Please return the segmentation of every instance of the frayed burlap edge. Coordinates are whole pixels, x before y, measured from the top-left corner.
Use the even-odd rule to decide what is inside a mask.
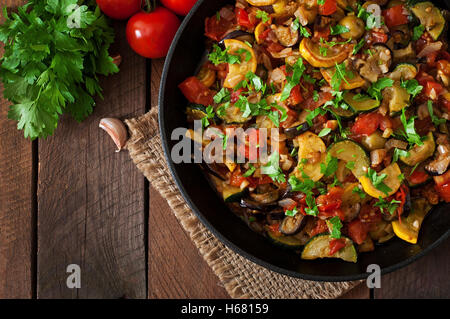
[[[167,201],[173,212],[196,246],[207,263],[213,270],[229,294],[233,298],[283,299],[292,298],[337,298],[352,288],[359,284],[359,282],[344,282],[336,283],[307,281],[290,277],[273,272],[259,266],[235,253],[225,246],[206,229],[187,205],[175,184],[166,163],[159,134],[157,115],[157,108],[153,108],[150,112],[140,117],[125,121],[130,131],[130,138],[126,146],[132,159],[138,168]]]

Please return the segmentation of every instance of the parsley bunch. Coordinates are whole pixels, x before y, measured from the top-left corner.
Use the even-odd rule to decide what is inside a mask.
[[[69,113],[79,122],[92,113],[95,103],[93,96],[102,92],[98,79],[98,74],[107,75],[118,72],[118,68],[109,55],[108,50],[114,39],[113,29],[109,27],[105,16],[101,14],[94,1],[89,1],[78,7],[78,0],[30,0],[27,4],[21,7],[9,17],[5,8],[4,13],[6,20],[0,28],[0,39],[5,45],[5,54],[0,60],[1,65],[0,73],[4,86],[4,96],[13,103],[8,114],[9,118],[18,121],[18,129],[23,130],[25,137],[33,139],[51,135],[57,127],[59,116],[64,113]]]

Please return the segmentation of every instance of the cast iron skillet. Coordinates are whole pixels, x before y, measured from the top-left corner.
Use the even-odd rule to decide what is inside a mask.
[[[184,111],[187,102],[176,86],[193,74],[204,52],[204,19],[213,15],[230,0],[200,0],[185,19],[174,40],[165,63],[161,82],[159,102],[159,120],[162,141],[166,159],[176,183],[187,203],[205,226],[226,245],[239,254],[256,263],[271,270],[290,276],[319,281],[342,281],[363,279],[368,275],[366,271],[368,264],[379,264],[383,274],[391,272],[409,264],[425,254],[449,237],[450,233],[450,204],[434,208],[424,222],[417,245],[411,245],[397,238],[377,247],[373,252],[360,254],[356,264],[335,260],[321,260],[309,261],[301,260],[299,254],[281,249],[273,245],[262,236],[254,232],[231,212],[210,186],[197,164],[174,164],[170,157],[171,150],[176,141],[171,141],[171,133],[177,127],[188,127]],[[434,1],[441,7],[446,7],[443,1]]]

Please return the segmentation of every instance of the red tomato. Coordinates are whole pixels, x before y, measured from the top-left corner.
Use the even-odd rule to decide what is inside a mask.
[[[416,170],[416,171],[412,172],[414,173],[408,177],[408,180],[412,183],[418,185],[416,184],[421,184],[427,181],[429,177],[430,176],[426,173],[425,172]]]
[[[388,38],[388,36],[386,33],[382,32],[375,31],[371,31],[368,41],[366,42],[367,44],[378,43],[383,43],[387,42]]]
[[[282,236],[282,234],[279,230],[280,225],[281,224],[278,223],[268,226],[269,230],[276,236],[278,237]]]
[[[236,187],[240,187],[240,186],[246,179],[242,174],[240,170],[241,169],[235,169],[232,173],[230,177],[230,185]]]
[[[382,119],[383,116],[379,113],[367,113],[369,114],[364,114],[358,117],[358,118],[354,124],[351,129],[351,132],[356,135],[370,135],[374,133],[378,128]]]
[[[336,12],[337,10],[337,1],[335,0],[325,0],[324,4],[323,5],[319,5],[319,13],[322,15],[330,15]]]
[[[298,119],[298,115],[296,111],[294,111],[288,107],[284,107],[285,108],[287,113],[287,117],[286,120],[282,121],[280,124],[281,127],[285,129],[291,127],[293,123],[297,121]],[[281,117],[281,111],[277,109],[280,114]],[[282,107],[284,106],[280,106]]]
[[[318,196],[316,202],[320,211],[324,212],[325,211],[332,211],[337,209],[341,207],[342,201],[342,196],[344,192],[342,188],[340,187],[334,187],[329,190],[327,194]]]
[[[409,21],[407,12],[403,5],[400,4],[390,8],[382,11],[382,14],[384,18],[386,24],[389,28],[400,25],[407,24]]]
[[[194,77],[190,77],[180,84],[179,87],[182,92],[189,102],[199,104],[206,106],[213,104],[213,99],[214,93],[205,86],[198,78]]]
[[[230,102],[232,103],[236,103],[238,101],[241,94],[241,93],[245,91],[244,88],[241,88],[237,90],[232,92],[231,95],[231,97]]]
[[[325,221],[320,219],[316,219],[316,223],[315,227],[314,227],[309,235],[312,237],[318,234],[319,234],[323,233],[328,232],[328,227]]]
[[[330,250],[329,255],[332,256],[346,246],[345,240],[341,238],[342,239],[334,239],[330,241],[329,246]]]
[[[161,0],[161,3],[167,8],[171,10],[177,14],[182,16],[186,16],[198,0]]]
[[[351,239],[358,244],[362,244],[365,240],[367,237],[368,230],[368,226],[364,223],[362,222],[358,219],[356,219],[348,224],[347,226],[348,234]]]
[[[273,42],[272,43],[271,42],[267,48],[268,51],[271,52],[279,52],[286,48],[285,47],[277,43]]]
[[[245,28],[249,29],[253,27],[254,27],[254,25],[250,20],[249,15],[245,10],[240,8],[236,8],[235,11],[236,16],[238,25]]]
[[[126,19],[130,17],[135,13],[139,11],[141,7],[141,0],[126,0],[128,1],[120,0],[96,0],[97,4],[103,13],[109,17],[115,19],[120,19],[118,20]]]
[[[445,95],[441,95],[439,98],[439,103],[441,107],[446,108],[449,113],[450,111],[450,100],[447,99]]]
[[[436,100],[442,92],[443,90],[443,86],[437,82],[433,81],[428,81],[425,86],[425,87],[424,91],[425,95],[434,100]]]
[[[313,110],[321,106],[332,99],[332,94],[328,92],[320,92],[319,95],[319,97],[317,101],[315,101],[313,97],[308,98],[303,104],[304,109]]]
[[[140,12],[133,16],[128,22],[126,30],[127,41],[135,52],[147,58],[161,58],[166,56],[173,39],[180,25],[180,22],[177,16],[167,9],[163,7],[159,7],[150,13]]]
[[[447,171],[447,172],[442,175],[438,176],[434,176],[434,180],[437,186],[441,186],[450,182],[450,170]]]
[[[215,41],[221,41],[222,39],[225,35],[228,30],[232,27],[233,23],[223,18],[219,19],[218,20],[216,16],[208,18],[205,21],[205,35]]]
[[[274,181],[267,175],[262,175],[262,176],[258,178],[252,177],[247,177],[247,179],[249,182],[250,183],[249,186],[255,188],[259,185],[271,184]]]
[[[444,199],[445,202],[449,203],[450,201],[450,183],[445,183],[445,184],[438,186],[437,185],[435,186],[436,190],[439,194],[442,199]]]
[[[292,89],[290,95],[288,102],[289,105],[296,105],[304,101],[304,99],[301,93],[301,88],[300,84],[299,84]]]

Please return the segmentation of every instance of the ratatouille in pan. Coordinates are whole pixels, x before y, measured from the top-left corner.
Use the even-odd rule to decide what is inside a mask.
[[[190,103],[185,111],[189,122],[200,120],[204,129],[215,128],[219,133],[214,137],[222,139],[224,162],[202,163],[213,185],[233,212],[243,219],[251,228],[282,248],[298,251],[303,259],[336,258],[356,263],[358,253],[368,252],[396,236],[412,244],[417,243],[422,222],[433,206],[443,202],[450,202],[449,140],[450,84],[450,55],[447,51],[447,29],[448,13],[429,2],[393,0],[381,0],[362,2],[351,0],[238,0],[205,20],[205,30],[208,52],[197,73],[178,86]],[[242,163],[225,156],[228,141],[236,137],[232,133],[241,128],[248,132],[234,150],[245,158]],[[269,145],[273,148],[265,160],[250,149]],[[279,132],[274,142],[273,136],[260,134],[261,129],[275,129]],[[188,129],[189,136],[198,142],[193,131]],[[200,139],[201,147],[206,148],[209,143]]]

